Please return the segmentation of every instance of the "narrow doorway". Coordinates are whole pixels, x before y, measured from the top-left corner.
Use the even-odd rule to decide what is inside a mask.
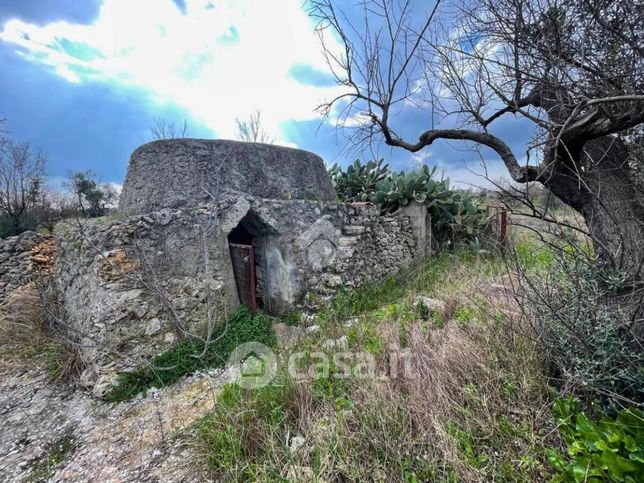
[[[264,272],[262,265],[262,250],[265,231],[263,225],[252,212],[249,212],[231,232],[228,236],[229,247],[235,280],[240,303],[247,306],[251,313],[255,314],[258,308],[263,308]]]

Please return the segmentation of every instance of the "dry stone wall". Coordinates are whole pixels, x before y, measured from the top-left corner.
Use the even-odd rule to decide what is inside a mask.
[[[259,251],[264,254],[269,306],[269,311],[280,314],[287,313],[295,307],[305,305],[313,309],[330,298],[341,289],[349,289],[360,285],[369,280],[381,279],[409,265],[416,257],[416,247],[427,242],[415,239],[409,216],[402,212],[392,216],[380,216],[378,209],[372,205],[351,205],[336,203],[315,203],[300,201],[274,201],[254,203],[252,210],[258,218],[271,227],[270,233],[260,241]]]
[[[140,366],[170,346],[177,338],[188,334],[203,335],[208,323],[208,309],[212,310],[215,317],[225,318],[230,309],[225,307],[227,294],[235,305],[234,281],[223,280],[221,264],[208,271],[204,268],[202,247],[206,244],[212,259],[227,260],[215,251],[218,239],[216,233],[203,234],[202,230],[209,223],[209,209],[184,211],[166,210],[124,219],[91,219],[79,227],[64,225],[56,227],[57,254],[54,281],[65,311],[63,318],[68,334],[80,344],[86,368],[81,381],[99,396],[114,383],[116,373]]]
[[[40,235],[30,231],[28,231],[16,236],[0,239],[0,304],[4,301],[11,292],[31,281],[34,262],[32,259],[34,255],[33,250],[40,245],[49,242],[50,237]]]

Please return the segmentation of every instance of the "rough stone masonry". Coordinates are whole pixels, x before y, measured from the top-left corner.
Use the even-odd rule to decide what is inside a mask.
[[[142,214],[165,208],[188,208],[218,200],[223,196],[244,194],[266,199],[301,199],[327,201],[336,200],[336,195],[321,158],[309,152],[266,144],[221,140],[176,139],[156,141],[146,144],[135,150],[131,157],[119,204],[120,212],[131,214]]]
[[[354,288],[369,280],[382,279],[426,255],[429,244],[426,208],[415,204],[393,215],[382,216],[373,204],[345,204],[338,202],[321,158],[304,151],[264,144],[205,140],[181,139],[149,143],[136,150],[132,155],[117,216],[91,220],[78,226],[67,224],[55,227],[57,253],[54,277],[71,336],[79,341],[87,368],[82,379],[98,396],[110,387],[118,372],[140,366],[185,334],[201,334],[225,320],[248,294],[240,292],[242,273],[231,257],[234,244],[245,247],[251,255],[241,260],[253,270],[252,295],[259,309],[273,315],[283,315],[297,309],[315,310],[340,290]]]
[[[28,231],[16,236],[0,239],[0,305],[8,299],[9,295],[17,289],[32,281],[32,274],[40,264],[49,266],[51,254],[43,254],[44,248],[49,246],[51,238]]]

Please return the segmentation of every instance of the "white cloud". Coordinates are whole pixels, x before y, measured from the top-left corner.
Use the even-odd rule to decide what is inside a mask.
[[[427,149],[425,149],[411,155],[411,157],[414,161],[416,163],[421,166],[424,164],[426,164],[429,159],[432,155],[431,151]]]
[[[311,20],[302,9],[301,0],[258,1],[246,0],[224,0],[212,3],[206,0],[186,0],[186,11],[183,15],[171,0],[104,0],[97,19],[91,25],[79,25],[66,22],[56,22],[41,26],[26,23],[16,19],[9,21],[0,33],[0,39],[22,47],[28,60],[52,67],[57,74],[71,82],[105,81],[122,86],[144,87],[159,104],[171,101],[188,109],[195,118],[203,122],[220,137],[233,137],[235,117],[245,119],[257,109],[261,110],[265,130],[281,144],[289,143],[280,129],[280,124],[290,120],[309,120],[318,116],[313,110],[325,98],[332,97],[338,90],[334,87],[319,87],[301,84],[289,76],[289,71],[294,64],[305,64],[320,70],[327,70]]]
[[[65,65],[60,65],[56,67],[56,73],[65,79],[69,82],[74,83],[80,83],[81,81],[80,77],[67,66]]]
[[[477,189],[482,188],[489,189],[493,189],[497,183],[508,178],[507,171],[503,163],[497,160],[484,160],[479,162],[467,163],[465,166],[457,168],[442,164],[439,169],[444,169],[446,174],[450,179],[450,186],[466,189]]]
[[[123,187],[123,185],[118,183],[112,182],[106,184],[110,186],[111,190],[112,189],[119,195],[121,194]]]

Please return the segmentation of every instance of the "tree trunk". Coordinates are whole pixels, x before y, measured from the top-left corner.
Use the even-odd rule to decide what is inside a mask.
[[[594,245],[598,258],[607,268],[625,273],[629,282],[638,283],[644,279],[644,195],[628,165],[628,149],[619,138],[605,137],[559,150],[559,162],[552,163],[553,168],[542,179],[542,183],[563,201],[582,215]]]
[[[642,189],[628,164],[628,149],[619,138],[606,137],[593,140],[573,148],[565,149],[566,162],[562,161],[563,154],[559,153],[559,162],[550,162],[551,169],[539,180],[562,200],[581,214],[585,222],[599,260],[605,268],[625,274],[624,288],[616,292],[607,291],[607,303],[625,314],[626,329],[631,333],[635,344],[644,343],[644,198]],[[546,154],[552,161],[552,152]]]

